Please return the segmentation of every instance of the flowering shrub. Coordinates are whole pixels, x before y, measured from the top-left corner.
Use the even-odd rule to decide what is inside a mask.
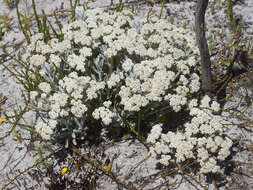
[[[162,129],[160,124],[154,125],[147,139],[153,146],[149,149],[153,156],[159,156],[159,162],[167,167],[171,161],[175,161],[178,163],[182,163],[187,160],[196,160],[200,165],[200,173],[214,173],[223,172],[219,165],[231,154],[230,150],[233,144],[232,140],[224,135],[224,133],[230,123],[220,116],[211,114],[214,111],[219,111],[219,104],[213,100],[212,104],[209,96],[205,96],[199,104],[195,98],[188,104],[188,108],[192,117],[189,122],[186,122],[180,130],[173,132],[162,133]]]
[[[220,137],[224,130],[223,125],[224,121],[218,116],[214,116],[209,109],[218,110],[218,104],[214,102],[209,106],[210,99],[204,97],[199,108],[198,99],[193,99],[197,94],[200,88],[200,80],[196,72],[195,57],[198,53],[193,37],[182,29],[170,24],[166,20],[154,18],[146,19],[139,18],[130,11],[115,12],[105,11],[100,8],[77,13],[82,19],[63,26],[63,39],[51,39],[47,42],[40,33],[32,36],[31,42],[22,58],[24,62],[27,62],[28,74],[30,78],[29,95],[35,110],[40,117],[35,127],[43,139],[60,139],[66,142],[70,140],[75,146],[78,140],[87,138],[87,130],[95,126],[108,127],[128,128],[132,130],[138,129],[138,135],[145,131],[152,129],[147,141],[151,143],[151,153],[161,156],[160,162],[166,166],[173,156],[177,162],[182,162],[189,158],[197,158],[201,166],[201,173],[216,172],[220,169],[216,165],[216,160],[208,157],[209,153],[219,153],[218,159],[223,160],[228,156],[231,145],[231,139]],[[168,123],[159,124],[159,119],[167,114],[184,113],[185,118],[171,132]],[[163,135],[162,130],[170,131]]]

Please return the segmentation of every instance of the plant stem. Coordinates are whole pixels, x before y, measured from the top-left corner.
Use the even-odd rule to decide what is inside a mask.
[[[140,133],[140,129],[142,117],[141,111],[138,112],[138,117],[137,130],[139,137],[141,134]]]
[[[36,1],[32,0],[32,5],[34,13],[34,14],[37,24],[39,32],[42,33],[43,32],[42,29],[42,25],[40,20],[37,14],[35,2]]]
[[[196,37],[200,53],[201,59],[201,70],[203,74],[202,75],[202,84],[201,89],[208,94],[210,94],[212,82],[211,66],[211,62],[210,58],[209,49],[207,41],[205,37],[205,15],[206,9],[208,5],[208,0],[198,0],[197,3],[195,18]]]
[[[161,19],[164,7],[164,0],[162,0],[162,5],[159,17],[159,19]]]
[[[16,11],[18,19],[19,27],[20,25],[21,30],[23,33],[26,39],[28,45],[29,43],[30,45],[30,40],[29,36],[25,30],[24,30],[20,16],[19,10],[18,7],[18,0],[16,0]]]
[[[237,28],[236,23],[234,19],[233,7],[233,3],[232,0],[227,0],[227,13],[229,22],[235,36],[236,36],[237,32]]]

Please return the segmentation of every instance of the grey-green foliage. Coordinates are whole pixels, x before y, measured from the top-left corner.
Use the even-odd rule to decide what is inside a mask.
[[[80,6],[78,6],[77,8],[76,6],[75,13],[76,20],[85,20],[87,17],[85,13],[84,7]]]

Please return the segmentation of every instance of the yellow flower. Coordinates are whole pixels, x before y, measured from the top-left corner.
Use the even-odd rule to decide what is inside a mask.
[[[0,126],[3,122],[3,120],[0,116]]]
[[[67,171],[67,168],[65,167],[63,168],[62,168],[61,172],[63,176]]]
[[[106,164],[105,169],[108,173],[109,172],[111,168],[108,164],[107,166]]]

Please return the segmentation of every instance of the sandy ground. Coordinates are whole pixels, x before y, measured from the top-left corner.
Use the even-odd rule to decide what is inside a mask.
[[[3,123],[0,127],[0,188],[7,184],[8,178],[13,178],[18,172],[23,170],[32,165],[35,159],[32,155],[32,147],[29,141],[16,142],[14,135],[1,139],[11,128],[8,124]],[[106,155],[118,154],[119,156],[115,161],[115,170],[118,170],[119,175],[123,176],[128,173],[130,168],[134,166],[146,157],[147,151],[143,145],[137,142],[131,144],[127,141],[114,144],[114,146],[107,148]],[[5,15],[13,18],[11,31],[7,31],[0,42],[0,46],[7,45],[10,52],[16,52],[20,46],[15,44],[19,44],[24,41],[24,37],[19,28],[15,9],[9,9],[4,2],[4,0],[0,0],[0,16]],[[14,108],[17,103],[22,105],[21,88],[4,68],[0,65],[0,93],[8,98],[7,102],[0,109],[9,109]],[[195,1],[190,2],[172,3],[166,4],[166,8],[163,13],[169,17],[173,16],[176,24],[182,25],[186,24],[189,30],[193,27],[194,21],[194,9]],[[237,4],[234,9],[238,15],[245,24],[246,30],[246,35],[253,35],[253,11],[253,0],[245,0],[244,4]],[[209,27],[209,34],[216,27],[226,28],[227,26],[224,7],[217,7],[216,13],[213,15],[208,10],[207,19],[207,24]],[[42,9],[49,14],[56,9],[65,8],[69,8],[69,1],[65,0],[36,0],[39,14]],[[148,175],[156,172],[154,165],[155,160],[150,159],[135,171],[135,175],[130,178],[133,180],[140,180]],[[28,189],[46,189],[43,185],[34,183],[31,175],[26,175],[20,178],[20,184],[16,181],[8,187],[14,189],[25,189],[24,180]],[[230,131],[231,135],[242,138],[241,143],[242,146],[253,144],[250,132],[236,128]],[[98,189],[104,190],[118,189],[117,185],[112,183],[108,178],[102,178],[98,180],[99,185]],[[243,185],[243,189],[253,189],[253,179],[243,175],[239,175],[235,177]],[[253,158],[252,152],[248,151],[244,151],[234,159],[243,162],[252,162]],[[193,189],[199,189],[184,178],[182,183],[178,184],[176,189],[184,190]],[[30,0],[26,6],[23,0],[19,0],[19,5],[20,11],[26,14],[32,13]],[[90,7],[102,7],[110,5],[110,0],[98,0],[90,5]],[[31,113],[26,115],[27,120],[31,125],[35,120],[34,115]],[[246,166],[241,166],[240,172],[249,174],[251,172],[250,168]],[[139,9],[140,14],[145,15],[147,10],[151,7],[146,5]],[[7,63],[9,67],[18,67],[16,64],[9,61],[0,56],[1,59]],[[22,136],[30,137],[30,134],[26,132],[20,132]],[[152,184],[145,189],[152,189],[158,184]],[[154,6],[153,9],[159,13],[160,6]],[[226,106],[233,106],[233,102],[231,102]],[[253,118],[252,113],[249,112],[249,117]],[[0,47],[0,55],[4,54]],[[214,189],[211,185],[208,189]],[[235,102],[239,100],[235,98]],[[80,1],[81,3],[87,1]]]

